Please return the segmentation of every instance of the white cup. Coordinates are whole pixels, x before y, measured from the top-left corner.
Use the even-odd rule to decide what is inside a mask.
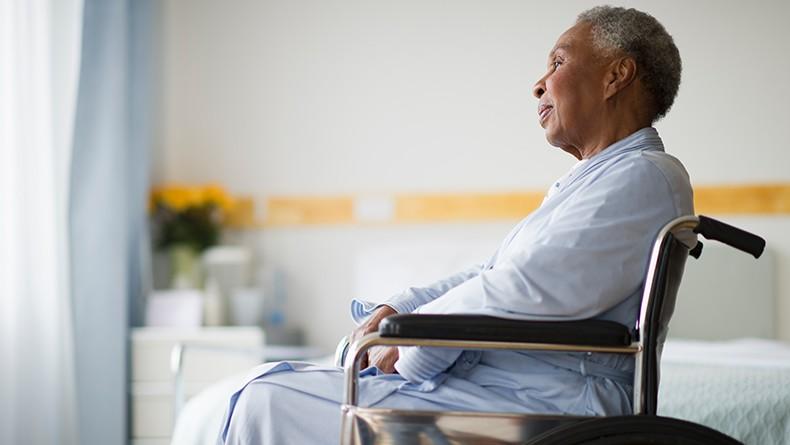
[[[231,323],[235,325],[246,326],[261,326],[264,314],[264,299],[261,289],[252,287],[233,288],[230,298],[230,307]]]

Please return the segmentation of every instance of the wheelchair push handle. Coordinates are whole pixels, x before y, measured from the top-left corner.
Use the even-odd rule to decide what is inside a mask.
[[[766,242],[763,238],[738,228],[712,218],[702,215],[698,215],[699,222],[693,232],[703,235],[706,239],[716,240],[735,248],[750,254],[757,258],[761,256],[764,250]]]

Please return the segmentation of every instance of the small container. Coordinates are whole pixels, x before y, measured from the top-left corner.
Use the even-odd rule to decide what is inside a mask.
[[[232,325],[249,326],[258,326],[262,325],[264,314],[264,295],[260,288],[253,287],[234,288],[230,296],[230,321]]]
[[[211,276],[207,281],[204,292],[203,313],[203,324],[206,326],[220,326],[225,324],[226,320],[224,302],[217,283]]]

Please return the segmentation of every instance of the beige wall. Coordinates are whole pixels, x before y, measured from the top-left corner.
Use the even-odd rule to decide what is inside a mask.
[[[342,1],[164,0],[162,4],[162,81],[161,126],[154,173],[156,181],[220,181],[236,193],[264,196],[294,194],[503,191],[542,188],[572,165],[572,158],[547,145],[537,122],[531,85],[544,69],[547,52],[561,32],[572,24],[575,15],[595,2],[467,1]],[[790,182],[790,84],[786,80],[790,71],[790,2],[672,1],[627,3],[656,15],[674,36],[684,61],[683,85],[673,111],[658,126],[669,151],[684,161],[695,183]],[[351,326],[345,311],[355,290],[354,268],[360,257],[382,244],[451,245],[471,237],[492,249],[514,221],[500,223],[398,226],[273,229],[245,235],[267,263],[284,268],[289,277],[290,320],[306,326],[309,342],[328,347]],[[745,227],[762,231],[777,252],[778,288],[782,303],[778,317],[790,326],[790,237],[789,217],[737,218]],[[790,340],[790,327],[781,328],[782,337]]]

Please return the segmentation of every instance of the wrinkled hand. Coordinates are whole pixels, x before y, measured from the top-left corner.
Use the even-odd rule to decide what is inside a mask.
[[[397,347],[387,346],[377,346],[369,349],[367,356],[370,366],[375,366],[385,373],[391,374],[396,372],[394,366],[399,357],[399,351]]]
[[[375,366],[386,373],[394,373],[394,365],[398,358],[398,351],[397,347],[373,347],[368,350],[364,357],[362,357],[360,364],[361,368],[365,368],[371,365]],[[385,317],[398,313],[393,309],[386,305],[380,307],[370,316],[368,320],[353,331],[349,337],[349,342],[352,344],[363,336],[373,332],[377,332],[380,323]]]

